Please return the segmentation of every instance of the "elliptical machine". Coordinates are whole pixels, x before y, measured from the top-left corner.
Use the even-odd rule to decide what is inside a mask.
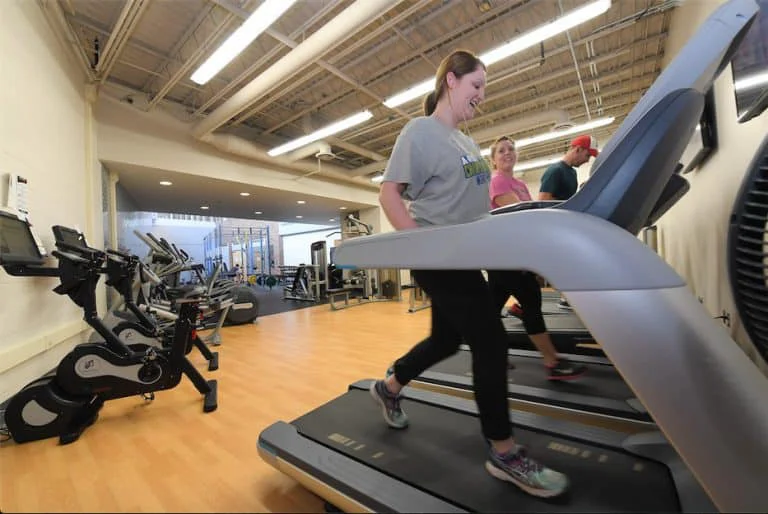
[[[18,444],[58,436],[61,444],[75,442],[86,428],[95,422],[105,401],[140,394],[147,400],[154,400],[154,392],[173,388],[180,382],[182,373],[187,375],[204,398],[204,413],[217,409],[217,384],[215,380],[205,381],[184,355],[191,349],[200,298],[189,298],[179,301],[180,310],[171,347],[167,350],[149,347],[143,352],[132,351],[100,321],[96,307],[96,287],[108,254],[92,248],[72,248],[64,244],[51,253],[58,258],[58,269],[41,267],[43,260],[38,251],[28,223],[0,212],[0,238],[3,242],[0,263],[9,274],[19,276],[58,276],[61,283],[53,290],[59,294],[66,294],[85,311],[85,320],[104,338],[104,342],[80,344],[71,350],[62,360],[54,371],[27,385],[10,400],[5,412],[5,421],[10,434]]]

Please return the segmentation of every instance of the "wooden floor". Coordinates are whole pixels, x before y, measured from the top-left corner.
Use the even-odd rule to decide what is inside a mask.
[[[428,332],[430,310],[408,313],[406,301],[372,303],[334,312],[325,305],[260,318],[255,325],[224,328],[219,371],[207,373],[204,359],[194,350],[189,357],[207,378],[219,379],[219,409],[203,415],[201,398],[186,378],[176,389],[158,393],[154,402],[148,404],[136,397],[107,402],[98,421],[75,443],[59,447],[55,438],[18,445],[10,441],[0,445],[0,512],[323,512],[323,501],[262,461],[257,452],[257,438],[260,431],[277,420],[291,420],[345,392],[348,384],[363,378],[380,377],[390,362]]]

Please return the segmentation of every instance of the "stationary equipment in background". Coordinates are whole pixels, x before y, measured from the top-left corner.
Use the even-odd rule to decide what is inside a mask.
[[[64,357],[55,370],[32,382],[11,398],[5,410],[5,423],[13,439],[20,443],[57,436],[63,445],[78,439],[84,430],[95,421],[105,401],[140,394],[146,400],[153,400],[155,392],[176,387],[184,374],[191,380],[204,399],[204,413],[217,409],[217,381],[204,379],[185,357],[191,349],[200,298],[186,298],[180,304],[179,318],[175,325],[173,344],[167,348],[146,347],[143,351],[133,351],[102,323],[96,308],[96,286],[111,254],[92,248],[62,244],[51,254],[58,259],[58,268],[45,268],[27,222],[0,212],[0,263],[9,274],[17,276],[58,276],[61,284],[53,290],[58,294],[67,295],[84,310],[85,321],[105,339],[101,342],[85,343],[76,346]]]
[[[622,123],[594,163],[591,178],[570,200],[547,208],[525,205],[470,223],[375,235],[346,242],[336,250],[339,264],[369,268],[401,267],[409,269],[525,269],[543,276],[561,291],[658,426],[658,431],[628,435],[515,411],[516,441],[528,446],[536,458],[567,475],[572,483],[567,495],[552,501],[533,498],[513,486],[490,477],[481,465],[488,448],[480,433],[476,410],[470,400],[406,389],[402,405],[411,420],[407,430],[393,431],[379,418],[379,409],[368,396],[369,381],[353,384],[348,392],[289,423],[277,422],[259,434],[259,452],[263,459],[344,509],[403,512],[522,511],[764,512],[768,501],[765,479],[768,474],[768,380],[702,307],[677,273],[636,237],[672,179],[680,157],[699,120],[707,91],[727,65],[759,10],[753,0],[730,0],[717,8],[668,65]],[[494,241],[494,252],[478,252]]]
[[[121,302],[113,307],[101,321],[108,328],[125,344],[135,351],[143,346],[150,346],[160,348],[169,348],[173,343],[175,322],[178,316],[169,321],[161,321],[138,307],[134,300],[134,291],[143,283],[150,282],[157,287],[163,287],[163,283],[137,256],[110,249],[105,271],[106,277],[106,284],[119,293]],[[56,225],[52,228],[57,246],[61,250],[81,251],[89,248],[84,234],[76,230]],[[192,343],[209,363],[208,371],[216,371],[219,365],[218,352],[212,352],[195,332]],[[102,339],[98,332],[94,332],[90,338],[89,342],[98,342]],[[204,296],[206,291],[199,287],[195,294]],[[200,310],[205,311],[208,307],[202,303]],[[120,311],[119,307],[125,307],[128,311]]]

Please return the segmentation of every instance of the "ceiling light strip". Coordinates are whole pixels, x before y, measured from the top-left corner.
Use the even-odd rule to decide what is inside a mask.
[[[194,72],[190,78],[193,82],[202,85],[206,83],[226,66],[295,3],[296,0],[265,0],[245,21],[241,26],[236,29],[208,59]]]
[[[318,130],[312,133],[288,142],[272,149],[267,152],[269,156],[274,157],[278,156],[316,141],[348,129],[368,120],[373,116],[371,112],[366,110],[355,114]]]
[[[555,130],[527,138],[515,140],[515,145],[516,149],[535,144],[578,134],[609,125],[615,121],[615,117],[601,118],[563,130]],[[490,148],[486,148],[481,151],[481,155],[486,156],[490,155]]]
[[[575,10],[554,21],[532,30],[502,45],[479,56],[480,60],[489,66],[576,26],[600,15],[608,10],[611,6],[611,0],[598,0]],[[434,78],[419,83],[387,99],[383,102],[386,107],[393,108],[412,100],[423,96],[432,90],[434,86]]]

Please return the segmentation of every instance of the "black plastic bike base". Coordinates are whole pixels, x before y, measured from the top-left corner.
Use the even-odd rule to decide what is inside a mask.
[[[205,394],[204,400],[203,411],[207,413],[212,412],[216,410],[218,406],[217,401],[217,380],[208,380],[207,384],[211,390]]]
[[[219,353],[217,352],[212,352],[212,357],[209,361],[208,370],[210,371],[214,371],[218,369],[219,367]]]

